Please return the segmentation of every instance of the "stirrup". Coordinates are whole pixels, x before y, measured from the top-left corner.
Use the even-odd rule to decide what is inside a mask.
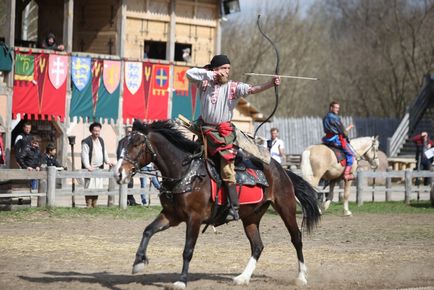
[[[239,215],[238,210],[236,210],[231,207],[230,206],[229,211],[226,217],[226,222],[235,221],[239,220],[240,219]]]

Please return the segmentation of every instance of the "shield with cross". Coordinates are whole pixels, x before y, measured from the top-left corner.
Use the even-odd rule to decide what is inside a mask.
[[[58,89],[64,84],[67,77],[68,71],[68,56],[50,54],[49,59],[49,78],[53,86],[57,89]]]

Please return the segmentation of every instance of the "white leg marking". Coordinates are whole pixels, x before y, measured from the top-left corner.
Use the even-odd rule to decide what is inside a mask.
[[[349,205],[348,201],[344,201],[344,208],[343,215],[346,216],[351,216],[352,214],[352,213],[349,209]]]
[[[324,202],[323,205],[324,211],[327,211],[330,205],[331,201],[332,200],[328,200]]]
[[[298,276],[295,280],[295,284],[298,286],[303,286],[307,285],[307,278],[306,280],[307,272],[307,268],[305,264],[299,261],[299,271]]]
[[[250,258],[245,269],[242,274],[234,278],[234,283],[238,285],[248,285],[251,277],[256,267],[257,260],[255,258],[251,257]]]
[[[143,271],[145,267],[144,264],[145,263],[140,263],[135,265],[134,265],[132,270],[132,274],[136,274]]]
[[[178,281],[174,283],[173,286],[174,289],[184,289],[186,288],[186,284],[184,282]]]

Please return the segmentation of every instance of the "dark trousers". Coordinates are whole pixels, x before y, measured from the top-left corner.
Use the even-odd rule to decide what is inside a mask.
[[[432,160],[430,159],[425,159],[421,161],[420,160],[420,165],[418,159],[416,165],[416,170],[424,170],[431,171],[432,167]],[[425,179],[424,177],[424,185],[430,185],[432,181],[432,178],[430,178],[426,177]],[[419,185],[419,178],[417,178],[415,182],[415,185]],[[419,164],[420,166],[420,168],[419,169]]]

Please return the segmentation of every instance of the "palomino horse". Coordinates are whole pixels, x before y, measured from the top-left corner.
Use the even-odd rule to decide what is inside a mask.
[[[182,272],[178,281],[173,284],[173,288],[182,289],[186,287],[189,266],[200,230],[201,225],[209,223],[213,216],[213,204],[211,200],[211,191],[210,178],[206,171],[204,159],[197,154],[200,150],[200,145],[187,139],[176,128],[176,124],[169,122],[156,122],[149,125],[135,123],[126,150],[124,158],[119,161],[115,172],[118,183],[128,183],[133,174],[148,163],[153,162],[162,175],[163,181],[160,199],[163,209],[153,222],[146,227],[133,264],[133,274],[141,271],[148,262],[147,249],[150,238],[156,233],[178,225],[183,222],[187,223],[186,230],[186,238],[183,253],[183,263]],[[316,202],[316,190],[300,177],[294,176],[294,184],[281,166],[273,160],[270,165],[264,165],[264,171],[269,184],[263,199],[257,204],[240,205],[240,215],[246,235],[250,242],[251,248],[251,256],[244,271],[233,280],[237,284],[248,284],[264,247],[260,237],[259,226],[260,222],[270,203],[282,219],[291,236],[291,241],[296,250],[298,261],[298,276],[295,282],[299,284],[306,284],[306,267],[304,261],[302,249],[302,236],[296,221],[296,197],[300,201],[304,214],[303,221],[308,231],[314,228],[320,219],[320,211]],[[185,182],[185,176],[189,177],[191,184],[186,192],[177,193],[172,189]],[[196,172],[206,172],[198,175],[189,169],[193,161],[199,160],[201,169],[195,169]],[[224,223],[224,216],[218,221],[212,223],[217,226]]]
[[[344,168],[337,160],[335,153],[328,147],[322,144],[309,146],[302,154],[301,166],[303,177],[313,186],[318,186],[321,179],[323,179],[330,182],[330,191],[326,196],[326,200],[323,205],[325,211],[328,207],[333,198],[333,192],[335,183],[342,179],[343,176]],[[379,144],[378,137],[359,137],[351,140],[351,145],[355,152],[357,161],[353,163],[352,171],[353,175],[357,169],[357,162],[362,159],[364,159],[368,161],[373,169],[377,168],[379,164],[378,153],[377,155]],[[346,217],[352,215],[351,211],[349,210],[348,201],[350,194],[351,179],[350,181],[345,181],[344,192],[344,208],[343,213]]]

